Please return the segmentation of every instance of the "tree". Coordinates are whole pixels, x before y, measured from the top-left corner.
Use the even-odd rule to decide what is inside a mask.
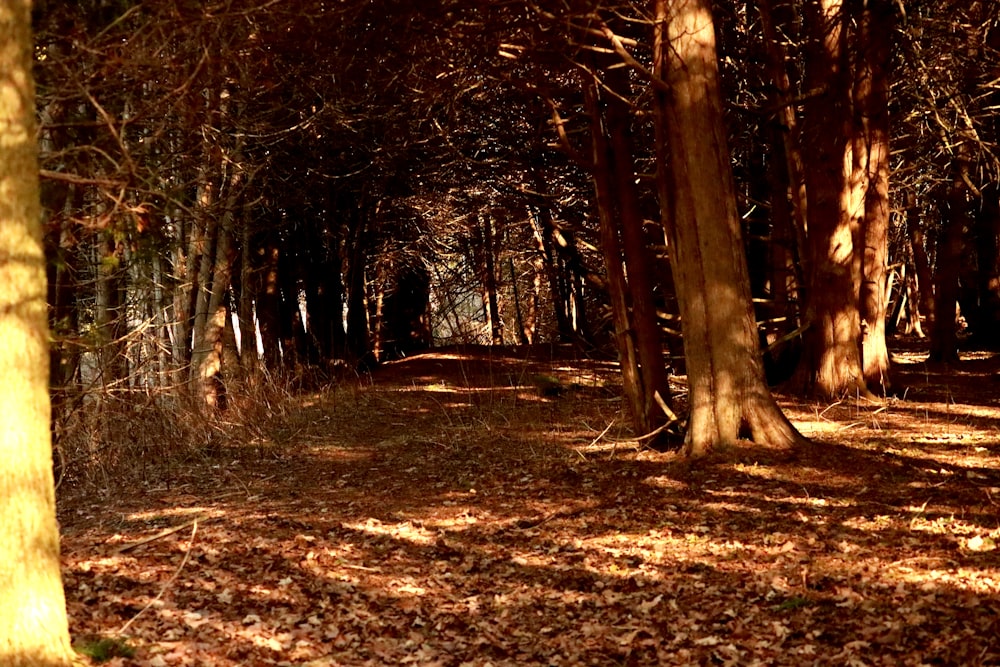
[[[800,368],[799,381],[807,391],[826,397],[836,397],[846,393],[867,393],[862,373],[861,350],[861,319],[858,303],[862,269],[861,258],[864,185],[852,171],[854,130],[851,104],[852,82],[849,50],[847,46],[848,20],[841,0],[822,0],[807,4],[810,36],[805,69],[805,82],[808,88],[819,92],[805,103],[802,132],[805,162],[808,221],[808,256],[811,269],[808,281],[806,312],[805,351]]]
[[[658,431],[667,421],[663,408],[670,401],[660,332],[655,319],[654,282],[651,276],[652,258],[644,238],[635,185],[635,172],[632,148],[627,129],[629,111],[623,95],[626,78],[610,67],[605,74],[608,81],[618,84],[610,94],[603,91],[601,82],[595,79],[589,83],[586,92],[590,118],[593,159],[592,169],[601,235],[601,245],[608,277],[608,293],[612,306],[613,320],[625,393],[637,435],[645,436]],[[652,444],[658,444],[664,437],[658,437]]]
[[[0,664],[16,667],[69,665],[72,661],[64,596],[60,578],[58,527],[56,521],[49,420],[46,282],[40,213],[30,23],[30,1],[6,0],[0,4],[0,146],[0,379],[0,403],[4,409],[4,423],[0,433],[0,644]]]
[[[718,445],[733,445],[744,434],[760,444],[783,447],[805,442],[776,404],[765,382],[749,286],[748,274],[723,117],[713,19],[708,0],[655,0],[654,54],[659,77],[666,85],[657,89],[658,143],[666,142],[669,154],[659,166],[660,178],[667,178],[667,201],[661,203],[672,255],[672,267],[680,306],[688,373],[690,416],[684,451],[691,456],[702,456]]]
[[[888,69],[890,61],[890,36],[895,26],[895,8],[889,2],[871,2],[863,9],[859,29],[859,51],[854,93],[856,139],[854,149],[855,171],[860,173],[865,181],[862,262],[862,277],[859,296],[860,314],[865,325],[862,335],[862,369],[867,388],[883,394],[890,386],[890,359],[886,342],[886,330],[888,286],[888,239],[890,226],[889,167]]]

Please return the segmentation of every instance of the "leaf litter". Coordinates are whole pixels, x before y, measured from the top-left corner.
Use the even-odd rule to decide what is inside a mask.
[[[177,665],[444,665],[971,665],[1000,663],[1000,436],[1000,386],[990,379],[997,368],[973,361],[959,373],[932,375],[919,360],[900,360],[899,380],[908,384],[908,399],[820,405],[781,395],[783,408],[816,445],[789,454],[750,445],[695,462],[640,447],[624,429],[613,364],[583,359],[538,359],[473,350],[458,354],[433,353],[386,365],[371,377],[296,398],[297,436],[275,448],[232,446],[178,469],[95,496],[69,488],[59,500],[67,603],[73,636],[126,642],[135,655],[123,650],[104,664],[161,667]],[[529,378],[542,373],[568,390],[540,393]]]

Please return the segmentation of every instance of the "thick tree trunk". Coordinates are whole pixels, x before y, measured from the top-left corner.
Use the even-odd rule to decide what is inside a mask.
[[[30,26],[30,1],[10,0],[0,10],[0,69],[4,74],[3,93],[0,97],[0,340],[0,400],[5,416],[0,433],[0,642],[0,664],[9,667],[56,667],[72,664],[65,600],[60,577],[59,534],[56,520],[49,419],[48,374],[48,339],[45,268],[40,211]]]
[[[667,223],[684,335],[689,387],[690,418],[684,451],[690,456],[702,456],[715,447],[735,444],[743,434],[762,444],[786,448],[805,441],[776,405],[764,378],[744,252],[719,87],[713,18],[708,0],[674,0],[655,0],[654,66],[673,94],[656,93],[656,120],[669,148],[669,163],[657,165],[669,175],[669,201],[661,203]]]
[[[861,279],[861,221],[864,211],[863,201],[865,170],[852,170],[855,129],[852,122],[850,72],[845,41],[845,15],[841,0],[822,0],[811,8],[809,19],[813,42],[805,64],[808,88],[823,92],[806,102],[802,135],[806,168],[809,256],[811,271],[807,293],[804,351],[796,382],[807,392],[827,399],[855,393],[870,396],[864,381],[861,362],[861,319],[858,305]]]
[[[194,307],[197,293],[198,273],[201,263],[202,242],[200,229],[184,214],[180,213],[177,217],[177,244],[174,250],[172,261],[176,286],[174,291],[173,314],[173,334],[171,339],[175,381],[178,386],[183,386],[188,380],[191,349]]]
[[[865,161],[859,161],[866,172],[867,187],[864,199],[864,236],[863,273],[859,296],[860,315],[865,323],[862,339],[862,367],[868,389],[882,395],[890,388],[890,359],[886,342],[886,326],[888,303],[888,246],[890,207],[889,196],[889,165],[888,66],[891,53],[889,37],[893,29],[894,7],[880,3],[863,11],[860,29],[860,59],[854,94],[857,118]]]
[[[225,184],[224,196],[221,201],[221,217],[206,216],[206,235],[210,241],[211,255],[205,255],[211,261],[203,262],[204,280],[204,296],[199,298],[199,303],[204,302],[204,317],[200,312],[196,313],[194,337],[192,352],[192,379],[195,385],[199,404],[208,408],[223,407],[221,401],[224,395],[223,370],[223,336],[230,317],[227,299],[232,284],[233,270],[237,250],[234,237],[234,221],[244,182],[241,166],[242,152],[238,145],[227,160],[219,160],[233,170]]]

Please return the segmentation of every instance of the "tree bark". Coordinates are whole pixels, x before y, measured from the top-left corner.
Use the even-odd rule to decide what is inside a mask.
[[[793,94],[791,80],[788,74],[785,51],[778,36],[770,0],[757,0],[766,49],[768,67],[776,92],[772,100],[777,110],[779,133],[774,146],[783,158],[786,189],[785,195],[788,204],[798,260],[795,278],[800,304],[805,301],[805,278],[811,271],[808,241],[806,179],[800,140],[799,123],[792,100]]]
[[[846,394],[870,395],[865,384],[861,364],[861,318],[858,305],[861,279],[861,222],[864,212],[863,200],[866,171],[852,168],[855,131],[852,120],[849,60],[847,56],[844,9],[841,0],[823,0],[810,7],[808,21],[812,32],[806,66],[807,87],[817,92],[805,105],[802,133],[806,172],[810,272],[805,319],[808,326],[804,334],[804,353],[795,382],[806,392],[826,398],[837,398]]]
[[[944,227],[939,236],[936,257],[935,284],[935,317],[931,331],[929,361],[946,364],[958,362],[956,308],[958,303],[959,277],[963,246],[963,229],[969,224],[966,179],[969,166],[965,146],[960,146],[952,168],[952,182],[948,191],[946,207],[942,217]]]
[[[713,447],[734,445],[744,433],[760,444],[785,448],[805,441],[774,402],[764,377],[752,304],[722,107],[712,11],[707,0],[654,1],[655,20],[654,67],[671,91],[670,96],[656,92],[656,121],[669,148],[669,163],[657,165],[669,177],[669,200],[661,203],[669,238],[684,335],[689,387],[690,417],[684,452],[693,457],[707,454]]]
[[[371,349],[371,345],[366,293],[366,272],[368,260],[368,250],[365,238],[368,214],[359,202],[359,208],[350,239],[347,261],[347,294],[346,351],[345,357],[353,363],[358,363],[367,358]]]
[[[494,221],[490,214],[480,214],[478,218],[478,223],[474,234],[472,252],[476,262],[481,284],[487,330],[489,334],[491,345],[503,345],[503,324],[501,319],[499,303],[496,262],[497,252]]]
[[[276,230],[270,229],[264,232],[258,256],[260,277],[255,282],[255,311],[261,339],[263,367],[269,372],[276,373],[280,368],[281,360],[279,315],[281,249],[279,248]],[[277,224],[276,220],[271,223]]]
[[[97,326],[99,347],[98,354],[101,384],[105,390],[116,388],[127,379],[127,367],[123,340],[126,331],[125,302],[125,271],[122,265],[123,260],[122,253],[111,231],[102,231],[97,235],[96,252],[97,275],[95,287],[95,322]]]
[[[657,320],[654,290],[654,259],[646,240],[639,204],[632,142],[630,136],[630,109],[623,97],[629,83],[622,68],[613,68],[607,71],[607,82],[619,95],[607,95],[605,107],[614,195],[621,235],[630,309],[630,324],[633,329],[643,390],[643,399],[647,434],[668,422],[661,403],[669,405],[671,400],[667,378],[662,337]]]
[[[220,400],[223,391],[222,370],[223,335],[227,322],[229,311],[226,300],[231,284],[235,250],[233,246],[232,214],[228,211],[210,233],[216,237],[210,283],[206,286],[208,291],[206,307],[206,317],[195,332],[192,359],[192,374],[200,404],[208,408],[221,407]]]
[[[891,55],[889,36],[893,30],[894,8],[886,3],[874,2],[863,10],[860,28],[859,70],[856,76],[854,100],[857,111],[856,125],[860,130],[860,139],[864,146],[857,154],[866,157],[860,165],[865,169],[867,186],[864,198],[864,237],[863,272],[859,295],[860,315],[866,324],[862,337],[862,369],[867,388],[882,395],[890,388],[890,360],[886,340],[886,326],[888,303],[888,248],[890,213],[889,190],[889,125],[888,104],[889,86],[887,69]]]
[[[921,315],[926,317],[928,329],[933,329],[934,313],[934,285],[932,274],[925,244],[925,235],[916,196],[912,191],[906,195],[906,235],[910,246],[914,272],[914,277],[917,299],[911,299],[910,308],[916,311],[915,318],[919,325]],[[917,335],[924,336],[923,330],[918,330]]]
[[[8,667],[56,667],[73,664],[60,570],[59,543],[52,464],[48,386],[48,339],[45,264],[41,229],[30,24],[30,1],[8,0],[0,6],[0,70],[5,74],[0,99],[0,349],[0,400],[5,417],[0,433],[0,614],[0,663]]]
[[[652,431],[647,412],[634,331],[631,324],[628,306],[628,287],[624,270],[621,243],[616,223],[616,213],[612,190],[612,166],[609,161],[610,148],[602,120],[597,81],[585,83],[586,106],[590,119],[593,159],[592,174],[598,210],[601,246],[607,272],[608,294],[611,305],[615,339],[623,381],[623,391],[636,434],[643,435]]]

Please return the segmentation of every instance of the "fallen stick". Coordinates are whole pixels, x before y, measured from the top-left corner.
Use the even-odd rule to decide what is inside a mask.
[[[133,542],[128,543],[117,548],[112,553],[117,555],[152,542],[161,539],[186,528],[199,522],[205,522],[210,520],[214,517],[200,516],[176,526],[166,529],[155,535]]]

